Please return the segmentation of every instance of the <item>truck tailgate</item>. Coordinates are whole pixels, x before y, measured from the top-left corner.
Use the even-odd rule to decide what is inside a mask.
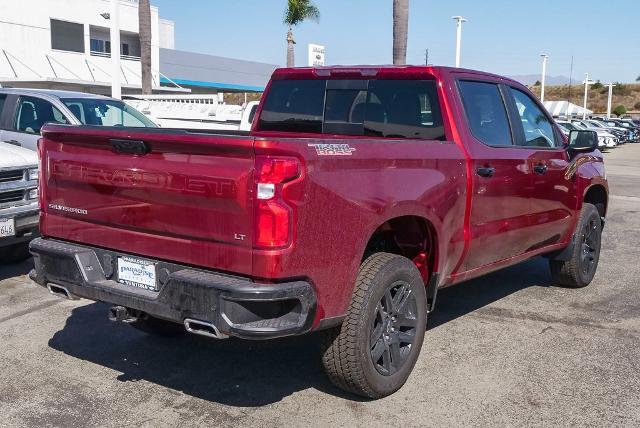
[[[193,133],[175,130],[122,128],[74,127],[48,124],[44,129],[40,149],[42,172],[41,190],[43,215],[41,225],[43,235],[90,244],[157,259],[162,259],[247,274],[251,274],[253,215],[252,197],[254,161],[253,138],[249,136]]]

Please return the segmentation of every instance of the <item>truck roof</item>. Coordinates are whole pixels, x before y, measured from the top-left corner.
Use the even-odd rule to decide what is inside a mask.
[[[495,78],[521,86],[521,83],[506,77],[478,70],[443,66],[407,65],[336,65],[334,66],[310,67],[301,67],[279,68],[274,71],[273,77],[277,79],[285,79],[289,77],[325,78],[336,75],[358,79],[383,75],[389,77],[396,76],[422,74],[426,73],[434,76],[439,75],[457,73],[474,74],[480,76]]]

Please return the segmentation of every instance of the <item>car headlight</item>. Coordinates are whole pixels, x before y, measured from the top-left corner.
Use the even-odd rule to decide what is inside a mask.
[[[38,168],[33,168],[28,170],[28,179],[31,180],[37,180],[39,175],[38,170]]]
[[[28,199],[32,200],[38,198],[38,189],[36,188],[34,189],[30,189],[28,193]]]

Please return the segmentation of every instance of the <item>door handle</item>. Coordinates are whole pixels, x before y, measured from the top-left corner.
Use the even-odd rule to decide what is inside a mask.
[[[20,142],[16,140],[8,140],[5,142],[19,147],[21,147],[22,146]]]
[[[478,176],[485,177],[491,177],[493,176],[495,172],[495,168],[491,167],[478,167],[476,171]]]
[[[546,165],[542,164],[537,164],[533,168],[535,172],[542,175],[543,174],[545,174],[548,168]]]

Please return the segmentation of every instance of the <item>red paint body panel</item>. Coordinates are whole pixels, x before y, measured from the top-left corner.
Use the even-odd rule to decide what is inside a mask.
[[[408,215],[423,217],[432,227],[437,241],[434,271],[439,274],[439,287],[456,283],[568,245],[586,192],[593,185],[607,186],[600,153],[569,158],[566,149],[500,148],[485,146],[470,134],[455,79],[473,77],[511,85],[527,92],[522,85],[501,77],[467,70],[411,66],[407,67],[349,67],[285,69],[275,71],[273,79],[309,78],[348,79],[396,78],[436,80],[447,141],[372,138],[348,136],[263,132],[253,129],[250,135],[234,136],[167,130],[119,129],[46,125],[42,142],[42,205],[41,227],[42,235],[250,277],[257,282],[278,282],[293,278],[304,278],[314,285],[318,302],[316,321],[345,314],[365,247],[373,232],[388,219]],[[265,250],[253,248],[256,188],[254,176],[255,156],[282,156],[298,158],[301,168],[300,176],[282,185],[281,192],[292,212],[290,244],[283,249]],[[143,140],[152,150],[143,156],[113,152],[109,139]],[[347,144],[354,149],[351,156],[319,156],[312,144]],[[496,168],[496,175],[486,179],[475,174],[476,168],[490,163]],[[537,177],[532,168],[540,163],[548,167],[547,174]],[[82,210],[78,212],[60,210],[55,206]]]

